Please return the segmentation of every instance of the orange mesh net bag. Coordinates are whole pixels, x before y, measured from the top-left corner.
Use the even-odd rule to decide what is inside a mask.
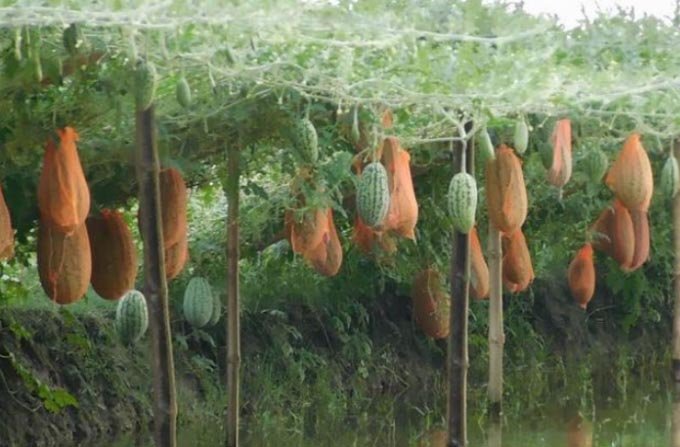
[[[389,234],[384,232],[378,232],[365,225],[358,215],[356,216],[353,229],[352,240],[357,246],[361,252],[367,255],[373,254],[378,250],[388,255],[394,254],[397,250],[397,246],[395,238]]]
[[[630,212],[634,235],[634,244],[635,248],[631,264],[624,268],[625,271],[634,271],[638,269],[649,259],[650,251],[650,233],[648,217],[648,212],[637,210],[631,210]]]
[[[87,291],[90,282],[92,265],[88,235],[85,223],[76,228],[69,234],[62,233],[49,221],[40,219],[37,244],[38,248],[37,259],[39,276],[42,287],[49,298],[59,304],[70,304],[82,298]]]
[[[186,234],[179,242],[165,249],[165,268],[166,278],[168,281],[174,279],[181,273],[189,259],[188,240]]]
[[[409,239],[416,240],[414,231],[418,218],[418,204],[416,200],[410,169],[410,156],[408,152],[401,148],[399,141],[396,137],[389,137],[384,140],[382,160],[388,174],[388,182],[390,194],[390,207],[384,223],[384,228]]]
[[[164,243],[166,247],[170,247],[178,243],[181,239],[186,237],[187,225],[187,188],[181,174],[177,169],[171,168],[160,170],[159,177],[159,185],[161,200],[161,213]]]
[[[329,225],[327,215],[328,209],[317,209],[305,212],[299,221],[291,214],[288,215],[290,230],[290,241],[292,249],[294,253],[303,255],[319,246],[324,236],[328,233]]]
[[[419,273],[415,278],[412,289],[413,309],[416,323],[426,335],[435,339],[441,339],[449,336],[450,326],[450,297],[444,292],[441,275],[434,268],[428,268]]]
[[[635,252],[635,234],[631,217],[629,211],[619,200],[615,200],[614,205],[614,216],[610,236],[612,243],[612,256],[621,267],[625,269],[631,266]]]
[[[562,119],[557,122],[551,138],[553,147],[553,155],[551,168],[548,172],[548,181],[556,187],[561,188],[569,181],[572,173],[572,151],[571,128],[571,124],[569,119]]]
[[[510,234],[519,229],[525,221],[528,207],[526,189],[520,160],[511,148],[501,145],[496,151],[496,157],[488,161],[486,167],[486,191],[489,217],[496,228],[503,233]]]
[[[104,209],[99,216],[90,216],[86,221],[86,225],[90,242],[92,265],[91,283],[95,292],[103,298],[111,300],[117,300],[122,297],[124,293],[133,288],[137,272],[137,259],[135,247],[131,232],[119,211]]]
[[[365,225],[357,214],[354,221],[352,240],[363,254],[368,254],[372,253],[377,236],[376,232],[369,227]]]
[[[90,194],[77,151],[76,143],[79,136],[71,126],[56,130],[61,140],[58,149],[51,137],[47,141],[38,188],[38,204],[42,218],[50,222],[53,227],[60,232],[69,234],[84,223],[90,208]]]
[[[470,287],[474,297],[477,299],[483,299],[488,297],[490,284],[489,281],[489,272],[487,264],[484,258],[482,249],[476,227],[474,227],[470,233],[470,246],[471,268]]]
[[[603,252],[611,257],[625,270],[631,268],[635,254],[636,236],[632,218],[630,213],[620,200],[616,199],[613,205],[602,212],[591,228],[594,233],[592,245],[596,249]]]
[[[335,225],[334,224],[332,210],[329,208],[327,213],[328,231],[324,234],[320,243],[313,249],[303,254],[303,257],[308,260],[311,266],[320,274],[328,277],[336,275],[339,271],[342,264],[343,255],[342,248]]]
[[[509,291],[516,293],[525,291],[534,278],[534,273],[529,250],[524,236],[521,229],[509,235],[503,235],[502,241],[503,249],[503,266],[502,273],[504,284]]]
[[[0,260],[8,260],[12,258],[14,254],[14,235],[11,221],[11,217],[2,192],[0,187]]]
[[[612,237],[613,233],[614,211],[613,207],[608,207],[602,211],[595,223],[591,226],[591,230],[593,233],[593,239],[591,243],[594,248],[612,257],[613,257],[613,239]]]
[[[640,134],[634,133],[627,138],[622,149],[614,163],[608,172],[605,182],[623,204],[630,210],[647,211],[653,194],[653,181],[651,165],[646,152],[640,141]]]
[[[593,247],[589,244],[585,244],[576,254],[569,266],[568,273],[568,282],[573,298],[582,309],[586,309],[587,305],[593,297],[596,283],[595,270],[593,259]]]

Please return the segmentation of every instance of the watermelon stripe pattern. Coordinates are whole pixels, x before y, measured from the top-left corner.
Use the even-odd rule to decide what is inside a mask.
[[[607,170],[609,161],[606,154],[601,149],[591,150],[584,160],[585,164],[585,172],[591,182],[596,184],[601,182]]]
[[[382,164],[378,162],[373,162],[366,166],[359,180],[357,187],[356,203],[358,213],[362,221],[368,226],[374,228],[380,226],[386,217],[389,209],[390,201],[390,197],[387,172]]]
[[[664,196],[670,199],[674,198],[680,188],[680,168],[677,160],[672,154],[665,162],[661,172],[660,189]]]
[[[523,154],[526,150],[528,146],[529,134],[529,130],[527,125],[523,118],[516,122],[514,136],[514,140],[515,149],[519,155]]]
[[[297,123],[297,127],[295,131],[295,142],[296,150],[301,162],[312,164],[317,163],[319,154],[318,145],[318,136],[315,128],[312,122],[308,119],[304,118]]]
[[[479,154],[481,161],[483,167],[487,160],[495,158],[495,153],[492,141],[490,136],[486,128],[483,128],[478,135],[478,143],[477,147],[479,148],[478,154]]]
[[[116,313],[116,328],[120,338],[124,344],[132,344],[138,341],[145,333],[148,327],[148,312],[145,298],[141,292],[135,290],[131,290],[119,301]]]
[[[185,319],[194,327],[199,328],[207,325],[211,319],[213,312],[214,301],[211,287],[207,280],[201,277],[194,277],[189,282],[185,290],[183,307]]]
[[[213,295],[213,307],[211,317],[208,323],[209,326],[213,326],[217,324],[221,317],[222,308],[222,304],[221,299],[219,295]]]
[[[448,200],[449,210],[453,223],[455,229],[462,233],[469,233],[472,229],[475,223],[475,218],[478,199],[477,194],[477,186],[474,177],[470,174],[461,172],[453,176],[450,183],[448,193]]]

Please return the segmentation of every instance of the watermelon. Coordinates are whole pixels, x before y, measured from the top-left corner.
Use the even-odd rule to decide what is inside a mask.
[[[148,313],[146,300],[143,294],[136,290],[131,290],[125,294],[118,304],[116,314],[116,321],[115,326],[121,341],[125,344],[132,344],[136,342],[143,336],[147,329],[148,325]]]
[[[660,180],[660,189],[663,195],[672,199],[677,194],[680,187],[680,168],[677,159],[672,154],[666,160],[662,169]]]
[[[185,290],[183,307],[185,319],[193,326],[199,328],[208,324],[213,314],[214,301],[211,286],[205,278],[199,277],[194,277],[189,282]]]
[[[461,233],[469,233],[474,226],[477,203],[477,187],[476,182],[473,176],[467,173],[461,172],[453,176],[450,183],[448,191],[448,208],[453,221],[454,228]]]
[[[517,122],[515,127],[514,136],[514,147],[517,153],[521,155],[525,152],[528,146],[529,134],[529,130],[524,118],[520,118]]]
[[[372,162],[365,167],[357,185],[356,204],[358,213],[363,222],[368,226],[374,228],[380,226],[383,222],[388,213],[390,202],[390,197],[387,172],[382,164],[378,162]]]

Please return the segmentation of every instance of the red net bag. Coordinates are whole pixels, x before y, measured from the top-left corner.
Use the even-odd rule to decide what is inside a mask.
[[[327,215],[327,209],[318,209],[305,212],[300,221],[295,220],[294,216],[291,216],[290,233],[290,241],[292,249],[295,253],[305,255],[303,254],[314,249],[322,242],[322,238],[328,233],[329,227]]]
[[[111,300],[117,300],[122,297],[124,293],[133,288],[137,272],[137,259],[135,247],[131,232],[123,218],[122,214],[114,210],[103,209],[99,216],[90,216],[86,221],[86,225],[90,242],[92,262],[92,270],[91,283],[95,292],[103,298]]]
[[[501,145],[496,151],[496,157],[488,161],[486,167],[486,191],[489,217],[496,228],[503,233],[509,234],[519,229],[525,221],[528,207],[526,189],[520,160],[511,148]]]
[[[8,260],[12,258],[14,254],[14,236],[9,211],[3,196],[2,190],[0,187],[0,260]]]
[[[408,152],[401,148],[399,141],[396,137],[389,137],[384,140],[383,149],[383,163],[387,169],[390,194],[390,207],[383,227],[409,239],[416,240],[414,231],[418,218],[418,204],[416,200],[410,169],[410,156]]]
[[[450,326],[450,297],[444,292],[442,279],[439,273],[435,270],[431,268],[422,271],[415,277],[412,289],[413,309],[416,323],[426,335],[435,339],[441,339],[449,336]]]
[[[76,228],[69,234],[62,233],[49,221],[40,219],[37,244],[37,257],[39,278],[43,289],[49,298],[59,304],[70,304],[82,298],[88,290],[91,276],[92,263],[88,235],[85,223]]]
[[[187,226],[187,203],[188,201],[186,185],[181,174],[177,169],[171,168],[160,170],[159,177],[159,184],[161,200],[161,213],[164,243],[167,248],[178,243],[182,238],[186,238]]]
[[[332,211],[329,207],[327,215],[328,223],[328,232],[322,238],[321,242],[317,247],[303,255],[317,272],[325,276],[335,276],[339,271],[342,264],[343,255],[342,248],[335,225],[334,224]]]
[[[509,235],[503,235],[502,241],[503,249],[503,267],[502,272],[504,284],[508,290],[514,293],[524,291],[534,279],[534,273],[529,250],[524,236],[521,229]]]
[[[551,138],[553,147],[553,155],[552,164],[548,174],[548,181],[556,187],[561,188],[569,181],[572,173],[572,152],[571,129],[571,124],[569,119],[562,119],[557,122]]]
[[[591,230],[593,233],[592,247],[596,249],[612,257],[613,257],[613,239],[612,237],[613,233],[614,211],[614,207],[608,207],[602,211],[595,223],[591,226]]]
[[[650,162],[645,150],[641,143],[639,134],[634,133],[629,136],[617,158],[607,174],[605,182],[623,204],[630,210],[636,210],[647,211],[653,194],[653,180]]]
[[[630,212],[634,235],[634,244],[635,248],[632,260],[629,266],[623,270],[632,271],[639,269],[649,258],[650,252],[650,233],[648,217],[648,212],[637,210],[631,210]]]
[[[635,234],[631,217],[629,212],[619,199],[614,201],[614,214],[610,236],[612,243],[612,256],[622,268],[627,269],[631,266],[635,252]]]
[[[46,146],[38,188],[38,204],[42,218],[47,221],[58,231],[69,234],[84,223],[90,208],[90,194],[77,151],[76,143],[79,136],[71,126],[56,130],[61,140],[58,149],[52,139],[48,139]]]
[[[568,271],[568,283],[573,297],[580,307],[585,309],[592,298],[595,290],[596,279],[593,258],[593,249],[591,244],[585,244],[578,252],[570,264]]]
[[[490,284],[489,283],[489,272],[487,264],[484,258],[482,249],[476,227],[474,227],[470,233],[470,246],[471,268],[470,286],[473,296],[477,299],[483,299],[488,297]]]
[[[364,224],[358,215],[355,218],[353,230],[352,240],[363,254],[371,254],[377,237],[376,233],[369,227]]]
[[[188,240],[186,236],[178,242],[165,250],[165,268],[166,278],[168,281],[177,277],[182,271],[189,259]]]

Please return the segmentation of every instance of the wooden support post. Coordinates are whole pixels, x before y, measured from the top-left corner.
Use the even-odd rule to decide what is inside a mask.
[[[489,345],[489,377],[488,388],[490,425],[489,430],[489,447],[500,447],[502,438],[501,420],[502,412],[503,378],[503,354],[505,337],[503,327],[502,275],[502,249],[500,233],[489,220],[488,243],[489,269],[490,276],[489,317],[488,341]]]
[[[229,146],[227,151],[228,165],[225,187],[228,205],[227,226],[227,298],[228,302],[227,347],[227,379],[228,395],[226,447],[239,447],[239,382],[241,358],[240,349],[240,314],[239,291],[239,197],[240,162],[240,151],[237,147]]]
[[[152,104],[148,109],[136,111],[137,174],[139,186],[140,228],[144,246],[144,292],[149,310],[149,324],[151,336],[152,366],[154,381],[154,436],[156,447],[176,447],[176,428],[177,408],[175,384],[175,376],[169,310],[168,290],[165,272],[164,245],[162,228],[161,205],[159,183],[159,163],[156,144],[156,135],[154,113],[154,107]]]
[[[453,230],[453,236],[451,266],[451,301],[448,364],[448,377],[449,391],[447,411],[448,427],[448,447],[467,447],[467,399],[468,343],[469,277],[470,276],[469,235]],[[466,143],[453,152],[453,171],[454,175],[462,170],[462,163],[465,159],[466,171],[474,176],[474,159],[473,140]],[[466,133],[470,131],[473,123],[469,122],[465,126]]]
[[[673,225],[674,263],[673,279],[674,281],[674,298],[673,321],[672,346],[672,376],[674,385],[673,390],[672,426],[671,447],[680,447],[680,193],[673,200],[673,215],[672,219]],[[680,160],[680,141],[674,141],[674,154],[676,159]]]

